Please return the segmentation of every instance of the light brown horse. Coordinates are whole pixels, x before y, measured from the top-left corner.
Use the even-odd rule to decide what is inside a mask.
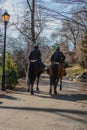
[[[54,94],[57,94],[57,87],[59,80],[60,82],[60,90],[62,90],[62,80],[63,76],[67,75],[66,74],[65,68],[64,68],[62,64],[61,66],[61,64],[57,62],[58,63],[54,63],[49,66],[48,71],[49,76],[50,80],[50,87],[49,94],[52,94],[52,86],[54,90]]]

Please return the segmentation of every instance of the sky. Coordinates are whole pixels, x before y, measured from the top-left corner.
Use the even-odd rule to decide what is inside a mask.
[[[17,18],[16,20],[17,16],[17,13],[21,15],[23,14],[23,10],[22,8],[23,4],[21,4],[21,1],[24,1],[22,0],[6,0],[5,4],[2,5],[2,14],[6,9],[10,15],[10,20],[9,22],[15,21],[16,22]],[[55,9],[55,11],[59,11],[57,12],[64,14],[65,16],[67,12],[70,13],[70,11],[73,5],[70,3],[69,4],[60,2],[60,0],[59,0],[41,0],[45,2],[45,6],[52,10],[53,9]],[[56,27],[61,28],[61,22],[62,16],[61,18],[59,14],[59,17],[57,14],[57,20],[53,18],[46,23],[47,24],[47,28],[45,29],[43,34],[50,40],[50,35],[51,35],[54,30],[55,32]],[[11,32],[11,35],[16,37],[17,35],[17,33],[13,32]],[[65,1],[63,0],[61,0],[61,1]],[[71,1],[73,0],[68,0]],[[19,3],[20,1],[20,5]]]

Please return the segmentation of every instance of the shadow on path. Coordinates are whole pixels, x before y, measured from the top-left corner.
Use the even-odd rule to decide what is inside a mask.
[[[48,96],[50,95],[43,95],[40,93],[46,94],[47,93],[41,92],[41,93],[39,91],[39,94],[36,94],[34,95],[42,98],[51,98],[61,100],[72,101],[76,101],[87,100],[87,94],[61,94],[53,95],[55,94]]]
[[[85,119],[81,119],[81,115],[82,116],[87,116],[87,111],[73,110],[62,109],[50,108],[42,108],[28,107],[20,107],[6,106],[0,106],[0,109],[11,109],[16,110],[29,111],[43,112],[47,112],[52,114],[56,114],[57,116],[57,114],[63,116],[64,118],[64,115],[67,119],[68,118],[72,119],[76,121],[80,121],[82,123],[87,124],[87,120],[84,120],[87,118],[85,117]],[[75,118],[74,116],[75,114]],[[77,115],[79,116],[76,116]]]
[[[12,100],[17,100],[17,98],[13,96],[7,95],[3,95],[1,96],[0,97],[1,98],[9,99]]]
[[[87,94],[74,92],[75,91],[68,91],[70,92],[64,91],[59,91],[59,94],[55,95],[54,94],[50,95],[49,96],[49,92],[43,91],[39,91],[38,93],[35,89],[34,91],[34,96],[37,96],[41,98],[51,98],[60,100],[73,101],[78,101],[87,100]],[[15,91],[16,94],[28,95],[32,95],[29,93],[27,93],[27,89],[25,88],[21,88]],[[15,100],[15,99],[16,98],[12,97],[7,96],[8,99],[11,98]]]
[[[0,101],[0,104],[2,104],[4,103]]]

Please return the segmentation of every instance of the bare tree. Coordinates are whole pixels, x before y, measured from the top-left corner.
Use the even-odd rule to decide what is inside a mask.
[[[32,0],[32,4],[31,15],[31,30],[32,40],[32,44],[36,43],[35,42],[35,0]],[[28,1],[29,0],[27,0],[27,1]]]
[[[68,12],[59,12],[54,10],[54,14],[57,14],[52,16],[56,19],[59,19],[59,16],[62,21],[62,29],[59,30],[58,28],[57,31],[52,34],[52,37],[61,37],[61,39],[62,39],[64,43],[68,42],[73,44],[74,45],[74,49],[76,50],[76,46],[77,46],[79,40],[77,39],[80,39],[81,41],[82,34],[86,29],[87,31],[87,14],[86,16],[87,12],[87,2],[85,0],[77,1],[77,0],[70,2],[72,1],[64,0],[66,1],[62,1],[62,3],[64,2],[68,3],[66,4],[72,3],[72,6],[75,2],[76,4],[76,6]],[[55,0],[56,4],[57,3],[59,2]]]
[[[44,12],[40,6],[38,5],[41,3],[35,0],[31,0],[30,2],[30,0],[26,0],[25,4],[24,5],[24,16],[22,17],[22,21],[23,20],[21,25],[18,26],[18,22],[17,25],[15,22],[16,29],[23,35],[24,35],[26,40],[33,45],[34,43],[38,41],[39,37],[43,30],[45,24],[44,19],[46,15],[44,17]]]
[[[70,22],[67,20],[68,21],[64,21],[63,25],[63,29],[61,30],[62,34],[62,37],[65,37],[65,39],[71,42],[72,42],[72,43],[74,46],[74,50],[76,50],[77,40],[79,36],[80,29],[79,28],[79,24],[74,24]]]

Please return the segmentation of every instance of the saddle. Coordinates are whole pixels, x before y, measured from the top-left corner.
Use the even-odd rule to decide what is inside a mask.
[[[54,62],[51,64],[61,64],[58,62]]]

